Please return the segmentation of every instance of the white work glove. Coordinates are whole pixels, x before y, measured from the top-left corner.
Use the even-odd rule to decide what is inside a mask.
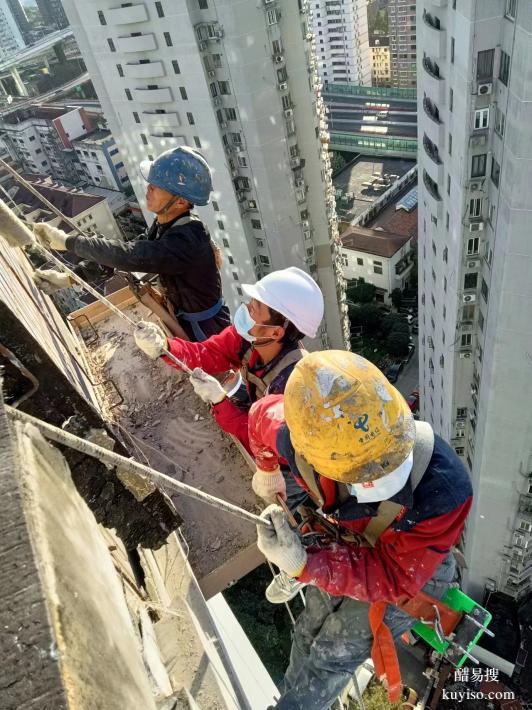
[[[205,372],[200,368],[195,368],[189,378],[195,393],[205,402],[209,404],[216,404],[221,402],[226,396],[225,391],[219,382],[213,377]]]
[[[279,494],[282,498],[286,499],[286,483],[283,475],[279,467],[271,471],[265,471],[258,468],[257,469],[252,479],[252,488],[256,495],[264,500],[267,504],[276,503],[276,495]]]
[[[46,223],[37,223],[33,225],[34,233],[43,244],[45,246],[57,251],[66,251],[66,242],[68,235],[63,231]]]
[[[166,336],[160,327],[154,323],[146,321],[140,321],[137,325],[134,331],[134,337],[136,345],[149,357],[154,360],[160,357],[168,349]]]
[[[299,537],[295,531],[290,528],[286,515],[280,506],[274,504],[267,507],[262,513],[260,517],[265,520],[271,522],[270,526],[257,525],[257,546],[264,556],[291,577],[297,577],[302,573],[307,561],[307,553],[303,546]]]
[[[66,273],[51,269],[37,269],[32,275],[32,279],[36,286],[47,295],[51,295],[65,288],[71,287],[74,283],[69,275]]]

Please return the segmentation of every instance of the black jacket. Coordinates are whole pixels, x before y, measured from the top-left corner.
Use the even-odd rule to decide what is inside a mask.
[[[167,297],[172,304],[176,315],[181,311],[192,313],[206,310],[214,306],[222,297],[220,273],[217,269],[209,232],[197,217],[185,224],[174,224],[189,214],[185,214],[171,222],[160,225],[156,220],[138,240],[128,242],[110,240],[100,237],[70,236],[66,243],[67,249],[84,258],[127,272],[143,272],[157,274]],[[214,318],[201,322],[201,327],[207,337],[220,331],[231,323],[228,310],[224,306]],[[180,323],[190,337],[195,340],[190,323],[179,318]]]

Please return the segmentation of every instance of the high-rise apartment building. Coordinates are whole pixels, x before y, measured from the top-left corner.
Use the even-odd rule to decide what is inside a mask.
[[[110,0],[87,3],[80,0],[65,0],[64,6],[136,194],[148,222],[154,218],[145,208],[145,184],[138,169],[140,161],[182,144],[201,150],[212,167],[214,192],[211,204],[197,210],[222,250],[224,295],[232,311],[241,302],[241,284],[257,279],[272,270],[292,265],[305,269],[318,281],[324,294],[326,315],[320,344],[343,347],[349,332],[348,328],[331,173],[327,146],[328,136],[307,3],[286,4],[272,0],[236,4],[225,0],[189,0],[185,2],[139,2],[120,7]]]
[[[62,0],[36,0],[36,2],[44,23],[48,26],[56,27],[57,29],[61,29],[68,27],[69,23],[63,5]]]
[[[422,414],[453,446],[471,471],[475,494],[474,506],[465,530],[468,590],[480,598],[486,585],[519,598],[531,589],[532,555],[532,348],[531,287],[532,241],[530,237],[532,166],[532,82],[528,68],[532,61],[532,4],[523,0],[438,0],[418,2],[418,87],[420,200],[419,247],[420,325]]]
[[[21,0],[7,0],[7,3],[23,38],[25,43],[28,41],[31,29],[24,7],[20,1]]]
[[[412,0],[390,0],[388,8],[390,44],[391,72],[391,85],[398,87],[416,87],[416,2]],[[423,4],[418,1],[418,6]]]
[[[0,61],[8,59],[25,46],[24,40],[11,8],[7,0],[0,0]]]
[[[380,35],[376,36],[370,36],[369,42],[370,46],[370,50],[372,77],[372,86],[380,86],[389,87],[391,83],[390,46],[389,38],[390,37]]]
[[[371,67],[368,36],[367,0],[309,0],[312,13],[312,23],[316,39],[316,47],[319,73],[323,82],[353,83],[360,85],[371,85]]]

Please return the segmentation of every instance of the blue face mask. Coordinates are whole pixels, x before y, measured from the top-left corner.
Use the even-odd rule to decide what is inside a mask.
[[[234,314],[233,324],[239,335],[249,342],[254,342],[257,338],[248,332],[257,324],[251,317],[246,304],[241,304]]]

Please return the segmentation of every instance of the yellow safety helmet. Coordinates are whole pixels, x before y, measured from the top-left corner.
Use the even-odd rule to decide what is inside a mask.
[[[389,474],[403,464],[413,449],[415,438],[415,425],[412,413],[403,397],[389,382],[380,370],[367,360],[351,352],[331,350],[311,353],[298,362],[287,381],[284,397],[284,411],[293,447],[318,473],[332,479],[347,483],[361,483],[378,479]]]

